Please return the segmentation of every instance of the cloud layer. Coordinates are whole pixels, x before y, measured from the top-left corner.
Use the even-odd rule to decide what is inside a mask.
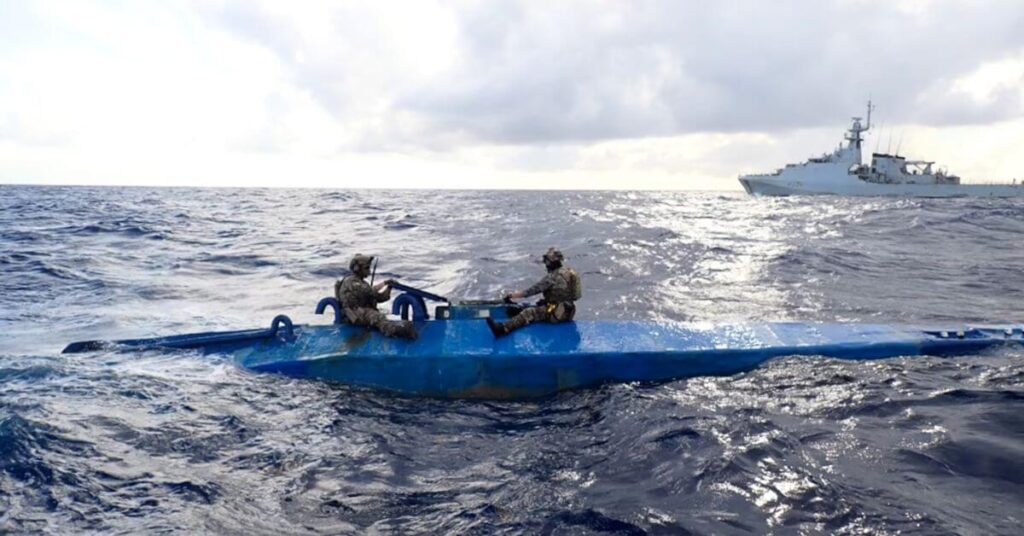
[[[799,154],[822,151],[833,144],[849,115],[861,113],[868,95],[874,99],[885,122],[905,128],[964,128],[1021,121],[1024,107],[1024,3],[1006,0],[978,3],[947,0],[887,1],[883,0],[690,2],[646,0],[631,2],[300,2],[222,0],[157,4],[5,3],[0,9],[0,135],[0,152],[29,176],[43,152],[92,170],[93,176],[131,172],[131,167],[186,158],[220,168],[242,157],[303,159],[309,169],[355,169],[368,173],[389,157],[418,159],[450,174],[472,176],[494,170],[521,173],[591,173],[602,169],[659,176],[683,161],[714,176],[731,169],[764,165],[781,155],[766,148],[791,135],[828,144],[799,148]],[[105,168],[98,160],[130,151],[121,169]],[[721,157],[725,150],[731,163],[700,160]]]
[[[294,17],[249,2],[225,5],[218,11],[220,24],[248,39],[272,47],[295,81],[338,119],[364,118],[379,129],[380,140],[367,139],[369,146],[407,137],[430,144],[487,142],[521,144],[675,135],[696,132],[772,131],[834,125],[872,95],[892,121],[936,125],[982,123],[1018,117],[1022,112],[1021,72],[980,100],[958,89],[955,82],[988,63],[1021,57],[1024,47],[1024,7],[1018,2],[990,2],[983,9],[965,2],[728,2],[644,2],[470,3],[449,7],[420,3],[422,13],[405,13],[394,5],[354,12],[323,6],[323,12]]]

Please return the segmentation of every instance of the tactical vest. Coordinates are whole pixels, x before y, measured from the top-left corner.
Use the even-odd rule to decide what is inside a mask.
[[[375,294],[370,285],[360,278],[353,275],[343,278],[336,288],[337,297],[343,309],[366,308],[376,308],[377,303]]]
[[[567,267],[562,267],[557,269],[556,274],[564,282],[564,286],[560,284],[556,284],[544,292],[544,298],[546,302],[551,303],[571,302],[579,299],[582,295],[582,287],[579,275],[574,269]]]

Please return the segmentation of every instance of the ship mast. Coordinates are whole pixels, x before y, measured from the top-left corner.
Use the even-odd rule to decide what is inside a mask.
[[[865,126],[861,124],[862,117],[852,117],[853,123],[846,136],[845,139],[850,142],[849,147],[860,150],[863,139],[861,134],[869,130],[871,126],[871,113],[874,107],[869,99],[867,109],[867,121]]]
[[[848,149],[854,151],[853,159],[857,164],[861,164],[861,148],[863,140],[862,133],[868,131],[871,126],[871,114],[874,107],[869,99],[867,107],[867,120],[865,125],[861,123],[862,117],[852,117],[852,124],[844,138],[849,142]]]

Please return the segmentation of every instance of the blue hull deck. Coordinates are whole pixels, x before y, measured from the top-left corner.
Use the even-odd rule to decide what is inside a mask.
[[[535,324],[496,340],[482,319],[458,320],[424,320],[416,323],[421,336],[415,341],[388,339],[366,329],[343,324],[287,326],[283,329],[209,333],[117,342],[123,346],[186,348],[229,356],[237,363],[252,370],[334,381],[421,396],[449,398],[531,398],[610,382],[663,381],[706,375],[728,375],[750,370],[776,356],[809,355],[858,360],[921,355],[964,355],[1007,343],[1022,344],[1024,337],[1020,327],[976,328],[962,331],[870,324],[774,323],[724,325],[602,321],[579,321],[560,324]],[[71,344],[65,351],[82,351],[97,348],[97,342]]]
[[[787,355],[816,355],[848,359],[874,359],[900,356],[962,354],[971,353],[1012,340],[1020,343],[1021,336],[996,329],[967,331],[962,339],[954,332],[929,331],[878,325],[793,323],[733,325],[667,325],[650,323],[585,321],[556,325],[534,325],[495,340],[483,321],[473,322],[425,322],[419,340],[411,342],[389,339],[353,327],[302,327],[295,343],[272,342],[231,352],[237,362],[254,370],[325,379],[419,395],[456,398],[528,398],[611,382],[661,381],[706,375],[727,375],[750,370],[772,358]]]

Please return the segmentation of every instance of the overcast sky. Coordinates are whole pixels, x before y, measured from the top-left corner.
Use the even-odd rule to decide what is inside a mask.
[[[109,2],[0,0],[0,183],[481,188],[660,188],[737,189],[739,173],[768,170],[834,149],[853,115],[862,115],[869,95],[878,107],[868,145],[940,162],[969,181],[1007,181],[1024,175],[1024,2],[1017,0],[977,2],[933,0],[740,1],[376,2],[257,1]]]

